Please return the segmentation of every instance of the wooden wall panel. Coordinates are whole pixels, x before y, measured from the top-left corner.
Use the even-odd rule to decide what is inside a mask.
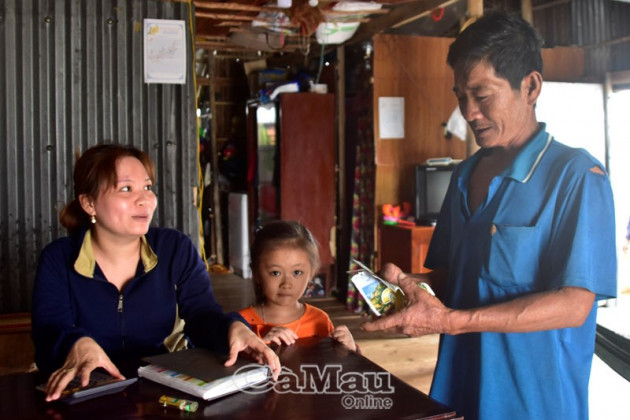
[[[584,49],[579,47],[554,47],[556,48],[543,49],[542,53],[543,59],[543,79],[549,81],[576,82],[581,81],[584,76],[584,59],[585,61]]]
[[[375,185],[380,187],[375,190],[375,202],[378,206],[384,203],[398,203],[400,192],[402,188],[399,184],[400,179],[402,178],[398,173],[400,170],[400,166],[396,165],[377,165],[376,170]],[[413,181],[408,185],[413,186]],[[409,190],[405,192],[409,195]]]
[[[379,35],[374,37],[374,91],[375,157],[377,169],[375,204],[378,211],[383,203],[397,204],[403,201],[413,202],[413,165],[422,162],[431,157],[449,156],[455,158],[466,158],[466,143],[454,137],[447,139],[444,135],[442,123],[446,122],[457,105],[455,97],[452,92],[452,73],[446,62],[446,54],[452,38],[398,36],[394,35]],[[378,101],[380,97],[405,97],[405,138],[396,140],[390,139],[380,139]]]

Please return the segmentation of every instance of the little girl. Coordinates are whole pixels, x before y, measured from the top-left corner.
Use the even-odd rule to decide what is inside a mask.
[[[325,312],[313,306],[299,301],[304,293],[309,281],[313,279],[319,267],[319,255],[317,245],[310,231],[298,222],[288,221],[273,221],[257,232],[251,250],[251,266],[259,303],[239,311],[251,326],[254,332],[266,342],[291,345],[296,339],[316,336],[321,337],[332,337],[352,351],[356,351],[357,347],[349,330],[346,326],[333,327],[331,320]]]

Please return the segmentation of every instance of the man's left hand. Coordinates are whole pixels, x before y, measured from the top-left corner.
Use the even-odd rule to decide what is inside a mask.
[[[391,315],[387,315],[376,320],[363,324],[362,328],[367,331],[380,331],[401,332],[410,336],[420,336],[435,333],[445,333],[449,330],[448,319],[447,315],[451,310],[443,305],[441,301],[422,288],[411,278],[401,272],[394,283],[398,284],[402,289],[406,298],[406,303],[404,308]]]

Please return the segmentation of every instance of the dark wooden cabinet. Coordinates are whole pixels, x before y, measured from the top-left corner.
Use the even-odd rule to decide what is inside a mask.
[[[426,273],[430,271],[424,267],[424,263],[432,236],[434,228],[430,226],[381,225],[378,230],[378,254],[377,262],[379,270],[387,262],[393,263],[400,267],[405,273]]]
[[[309,228],[319,243],[319,249],[322,266],[333,264],[330,248],[331,230],[334,226],[335,212],[335,202],[334,113],[335,109],[334,96],[330,94],[299,93],[281,95],[280,100],[280,213],[281,219],[299,221]]]
[[[248,122],[256,126],[247,130],[256,142],[250,145],[250,158],[256,159],[249,164],[256,167],[250,188],[252,212],[250,216],[252,225],[261,224],[273,219],[296,220],[307,226],[318,242],[321,262],[321,273],[325,275],[326,291],[329,292],[334,257],[331,253],[331,236],[335,223],[335,153],[334,149],[335,129],[335,109],[334,94],[288,93],[280,95],[274,104],[250,106]],[[263,117],[256,118],[252,113],[258,114],[259,107],[264,107],[270,120],[263,121]]]

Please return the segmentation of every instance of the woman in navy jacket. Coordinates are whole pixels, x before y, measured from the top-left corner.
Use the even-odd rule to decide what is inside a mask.
[[[47,388],[47,400],[54,400],[74,377],[80,377],[85,386],[88,382],[91,371],[100,366],[116,378],[123,378],[115,362],[176,350],[188,345],[209,348],[229,354],[227,365],[233,364],[239,352],[244,351],[260,362],[269,363],[276,378],[280,368],[277,356],[249,329],[245,321],[236,313],[224,314],[214,297],[206,267],[190,239],[176,230],[149,227],[157,202],[152,186],[154,179],[154,166],[146,154],[134,148],[120,145],[100,145],[88,149],[76,162],[74,172],[74,199],[61,211],[60,220],[72,235],[52,241],[42,252],[35,281],[33,300],[33,337],[38,368],[51,373]]]

